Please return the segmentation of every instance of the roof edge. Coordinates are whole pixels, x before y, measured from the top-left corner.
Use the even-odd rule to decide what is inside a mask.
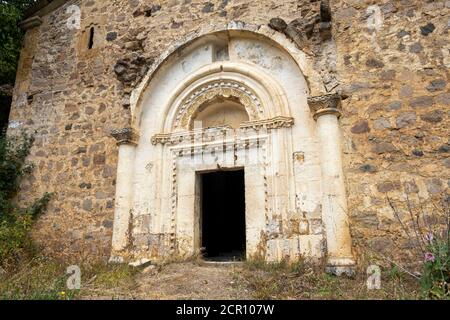
[[[70,0],[39,0],[24,12],[23,20],[26,20],[35,15],[42,17],[53,11],[69,1]]]

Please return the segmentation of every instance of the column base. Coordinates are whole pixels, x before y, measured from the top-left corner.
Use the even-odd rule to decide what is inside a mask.
[[[332,258],[327,260],[326,272],[337,276],[341,276],[354,277],[356,273],[356,264],[353,258]]]

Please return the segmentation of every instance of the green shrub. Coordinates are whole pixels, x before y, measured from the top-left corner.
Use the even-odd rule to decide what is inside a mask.
[[[10,266],[15,264],[24,254],[32,251],[32,242],[29,234],[32,226],[37,217],[44,211],[50,199],[51,195],[46,193],[43,197],[37,200],[27,208],[19,208],[14,200],[19,190],[20,182],[23,177],[31,172],[32,166],[26,162],[26,158],[33,143],[33,138],[25,133],[18,137],[12,137],[0,136],[0,267],[8,268]]]

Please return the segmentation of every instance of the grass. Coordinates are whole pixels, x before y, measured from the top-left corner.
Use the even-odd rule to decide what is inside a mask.
[[[358,300],[363,299],[388,299],[393,300],[420,299],[420,290],[418,282],[407,275],[396,270],[383,270],[382,275],[382,288],[378,290],[368,290],[366,285],[367,275],[359,274],[353,279],[333,276],[322,271],[323,269],[300,262],[290,265],[284,262],[269,264],[259,261],[255,262],[247,262],[242,270],[234,273],[234,281],[251,292],[254,298],[264,300],[293,299],[297,300],[308,299]]]
[[[85,271],[85,281],[83,284],[80,294],[80,298],[88,297],[91,299],[110,299],[114,300],[119,299],[133,299],[133,290],[137,287],[136,276],[141,273],[142,268],[132,267],[126,264],[112,265],[101,263],[92,266]]]
[[[0,276],[0,300],[59,300],[74,299],[78,293],[77,291],[67,291],[66,286],[67,276],[64,267],[60,264],[53,261],[49,261],[42,257],[33,259],[22,265],[12,274],[7,273]]]
[[[319,300],[332,299],[417,299],[421,298],[418,281],[394,268],[382,270],[382,290],[368,290],[366,286],[367,275],[361,273],[353,279],[342,277],[336,277],[323,272],[321,266],[312,266],[301,261],[292,265],[285,262],[277,263],[267,263],[258,260],[254,260],[232,269],[233,287],[237,290],[243,290],[249,293],[249,297],[260,300],[289,299],[301,300],[306,299],[315,299]],[[134,299],[139,291],[139,282],[144,277],[150,276],[142,274],[142,268],[136,268],[125,265],[110,265],[102,263],[81,267],[82,275],[82,285],[81,290],[67,290],[66,283],[68,276],[66,272],[67,265],[41,257],[34,259],[23,265],[12,274],[0,275],[0,299],[29,300],[61,300],[84,299]]]
[[[134,268],[127,265],[109,265],[105,263],[98,263],[93,265],[81,267],[81,281],[82,286],[80,290],[67,290],[67,280],[69,276],[66,272],[67,265],[44,257],[37,257],[18,267],[15,272],[0,275],[0,300],[65,300],[82,299],[86,296],[103,298],[108,299],[114,299],[123,295],[123,292],[131,291],[135,285],[135,275],[142,271],[138,268]]]
[[[117,288],[115,287],[134,285],[134,276],[139,272],[137,268],[134,268],[127,265],[116,265],[110,266],[102,264],[93,268],[92,272],[96,273],[94,281],[95,284],[108,289]]]

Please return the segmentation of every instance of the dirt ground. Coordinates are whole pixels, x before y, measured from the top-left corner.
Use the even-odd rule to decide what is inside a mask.
[[[176,264],[169,265],[153,276],[149,276],[144,273],[139,276],[137,280],[139,284],[139,292],[138,297],[144,299],[210,299],[214,300],[221,299],[233,300],[250,299],[252,298],[248,290],[242,290],[234,277],[236,273],[242,271],[242,266],[236,265],[201,265],[190,263]]]
[[[127,299],[150,300],[179,300],[184,299],[189,300],[198,299],[202,300],[206,299],[217,300],[232,300],[253,299],[248,290],[241,288],[236,281],[235,275],[243,270],[242,265],[235,264],[223,265],[188,263],[174,263],[169,265],[146,268],[128,279],[124,279],[119,285],[112,288],[105,288],[105,286],[96,282],[92,284],[88,284],[81,292],[81,299]]]
[[[294,270],[277,266],[273,267],[264,267],[244,264],[218,265],[194,262],[172,263],[164,266],[152,266],[125,277],[119,277],[118,282],[94,281],[83,288],[78,299],[128,299],[151,300],[207,299],[214,300],[246,300],[256,299],[260,300],[279,299],[418,299],[418,284],[403,275],[383,275],[382,290],[367,290],[365,275],[360,275],[353,279],[339,278],[323,273],[308,269]]]

